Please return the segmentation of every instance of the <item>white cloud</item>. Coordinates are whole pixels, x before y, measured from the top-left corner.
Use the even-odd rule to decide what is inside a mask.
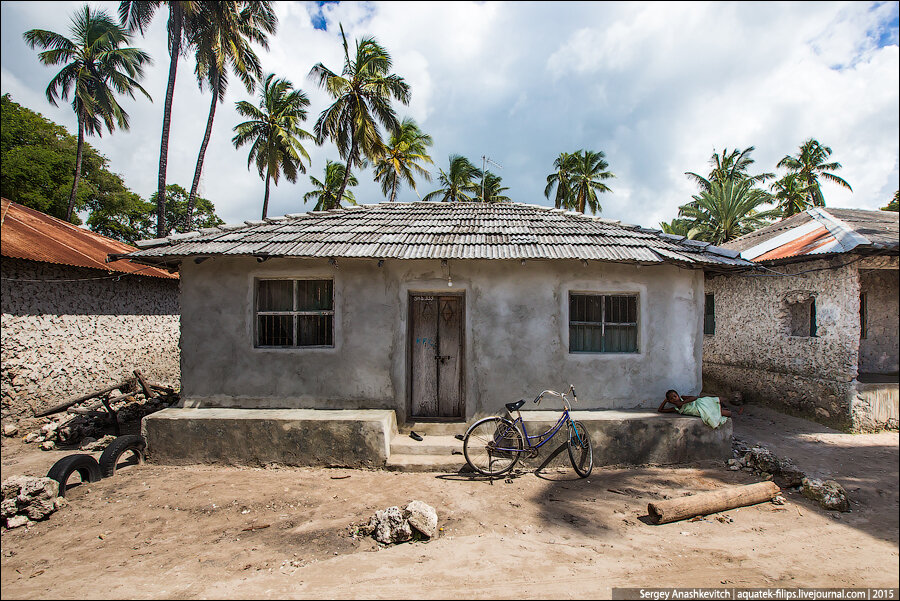
[[[397,113],[414,117],[436,140],[432,153],[438,166],[445,167],[449,153],[462,153],[477,163],[484,153],[505,166],[500,172],[515,201],[550,204],[542,195],[546,176],[559,152],[585,148],[604,150],[616,179],[611,182],[614,193],[601,198],[605,216],[648,225],[670,219],[694,191],[683,171],[705,171],[711,151],[755,145],[758,170],[773,171],[776,162],[810,136],[831,146],[854,193],[825,185],[828,205],[873,208],[883,205],[897,187],[899,139],[898,46],[877,47],[881,30],[896,28],[896,7],[890,3],[790,4],[746,3],[624,3],[342,3],[323,6],[328,31],[315,30],[306,5],[281,1],[275,5],[281,21],[278,35],[262,58],[265,69],[293,80],[312,100],[307,130],[331,100],[306,77],[317,61],[338,71],[343,55],[337,27],[341,22],[350,39],[372,34],[393,54],[394,70],[412,85],[412,102]],[[146,197],[155,189],[167,60],[163,15],[159,15],[146,39],[136,40],[157,59],[145,82],[155,101],[128,103],[133,129],[93,141],[132,188]],[[42,97],[51,73],[21,41],[21,32],[32,26],[65,31],[70,13],[80,3],[62,3],[46,11],[28,3],[6,2],[2,6],[2,87],[17,100],[72,128],[75,122],[67,105],[53,110]],[[246,168],[246,148],[236,151],[231,144],[232,128],[238,121],[233,101],[251,97],[234,84],[217,115],[201,188],[227,221],[257,218],[264,188],[255,170]],[[198,91],[189,58],[180,65],[169,159],[169,180],[189,186],[210,100]],[[270,215],[303,210],[302,194],[310,188],[303,175],[295,186],[283,181],[271,192]],[[309,146],[312,174],[320,175],[327,158],[338,158],[333,145]],[[355,193],[363,203],[383,200],[368,170]],[[413,192],[404,190],[400,200],[415,200]],[[117,3],[101,3],[114,13]]]

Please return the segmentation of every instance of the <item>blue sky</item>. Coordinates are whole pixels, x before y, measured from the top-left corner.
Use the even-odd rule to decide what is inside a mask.
[[[613,192],[602,196],[603,216],[648,226],[670,219],[695,191],[684,171],[705,172],[712,151],[753,145],[759,171],[775,171],[775,164],[811,136],[832,147],[853,192],[825,184],[827,206],[866,208],[883,207],[897,188],[900,147],[900,71],[897,3],[495,3],[491,2],[275,3],[281,26],[268,51],[260,53],[264,69],[291,80],[311,97],[309,131],[329,100],[307,77],[317,61],[339,71],[342,53],[337,24],[342,23],[350,38],[373,35],[393,54],[394,70],[413,87],[410,106],[397,106],[397,115],[413,117],[434,139],[435,169],[447,166],[449,154],[463,154],[480,165],[483,154],[504,166],[497,170],[515,201],[549,205],[543,194],[546,177],[560,152],[586,148],[604,151],[616,178],[610,182]],[[139,44],[156,59],[143,84],[155,101],[126,101],[133,129],[91,140],[131,188],[146,198],[154,191],[168,56],[165,49],[165,18],[160,14]],[[73,130],[76,122],[69,106],[51,107],[43,92],[54,71],[41,65],[22,39],[22,31],[40,27],[64,33],[79,2],[35,3],[2,2],[1,92]],[[258,218],[265,184],[246,164],[246,147],[236,151],[230,142],[236,122],[235,100],[258,100],[234,83],[218,112],[200,190],[228,222]],[[181,61],[175,95],[168,180],[189,187],[206,117],[209,99],[198,91],[190,58]],[[295,185],[283,180],[272,192],[269,215],[309,210],[301,198],[310,188],[308,174],[320,177],[327,159],[339,159],[333,145],[308,145],[311,163]],[[359,174],[356,198],[365,204],[384,201],[370,169]],[[416,200],[416,192],[402,190],[399,200]],[[93,2],[115,14],[116,2]],[[420,182],[420,196],[434,189],[432,183]]]

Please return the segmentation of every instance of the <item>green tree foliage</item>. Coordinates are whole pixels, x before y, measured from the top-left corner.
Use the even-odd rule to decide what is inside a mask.
[[[825,200],[820,187],[819,178],[838,185],[852,191],[850,184],[833,173],[841,168],[841,164],[837,162],[826,162],[832,153],[832,149],[811,138],[801,145],[796,156],[787,155],[777,164],[777,168],[786,168],[790,174],[795,174],[806,188],[807,206],[825,206]]]
[[[396,198],[398,190],[404,183],[417,192],[415,178],[416,174],[431,182],[431,174],[421,165],[422,163],[433,164],[432,158],[428,155],[427,150],[433,143],[432,137],[422,132],[414,120],[410,118],[405,118],[396,132],[392,133],[384,156],[375,162],[375,181],[380,182],[384,196],[389,198],[392,203]]]
[[[71,104],[78,122],[78,135],[73,179],[65,219],[72,220],[82,167],[84,135],[102,135],[103,125],[111,133],[117,125],[120,129],[129,129],[129,116],[117,101],[116,94],[134,96],[136,90],[151,98],[138,82],[143,76],[143,66],[151,62],[149,55],[137,48],[123,47],[131,41],[131,36],[115,22],[107,12],[86,5],[72,17],[70,38],[48,30],[34,29],[27,31],[23,37],[28,45],[45,49],[37,55],[44,65],[62,65],[62,69],[51,80],[46,90],[46,98],[55,107],[59,99],[67,100],[71,94]]]
[[[569,208],[569,200],[571,193],[570,170],[572,166],[572,153],[562,152],[554,162],[554,167],[555,171],[547,176],[547,184],[544,191],[545,197],[549,199],[555,189],[554,200],[555,209]]]
[[[274,181],[277,186],[281,173],[290,182],[296,182],[298,174],[307,172],[301,159],[311,160],[300,140],[314,137],[300,127],[300,123],[306,120],[309,101],[303,90],[294,90],[292,82],[282,78],[275,78],[274,74],[269,74],[265,79],[258,108],[246,101],[236,102],[237,112],[249,120],[234,126],[235,136],[231,139],[236,149],[249,143],[248,168],[254,161],[260,177],[265,179],[265,193],[261,219],[266,219],[269,199],[270,181]]]
[[[449,160],[450,164],[449,171],[439,170],[438,183],[442,187],[426,195],[422,200],[429,201],[439,198],[443,202],[473,201],[479,192],[482,170],[473,165],[468,159],[460,155],[450,155]]]
[[[339,195],[339,191],[345,179],[345,164],[328,160],[325,169],[324,182],[311,175],[309,179],[314,189],[304,195],[304,203],[315,201],[314,210],[318,211],[339,208],[341,204],[341,199]],[[342,198],[351,204],[356,205],[355,198],[350,190],[345,190]],[[352,187],[358,185],[358,179],[351,173],[347,180],[347,186]]]
[[[709,190],[703,190],[697,195],[693,196],[694,202],[681,207],[679,215],[690,223],[692,229],[696,228],[698,232],[695,238],[718,245],[729,241],[769,224],[769,220],[780,215],[779,209],[759,210],[761,205],[771,202],[771,196],[766,192],[754,186],[754,182],[747,178],[728,178],[721,182],[717,181],[710,182]]]
[[[400,126],[391,103],[392,98],[407,106],[410,100],[410,86],[400,77],[391,73],[392,60],[388,52],[374,38],[368,37],[357,40],[354,54],[351,58],[346,37],[341,26],[344,54],[344,62],[340,76],[319,62],[310,70],[310,76],[334,99],[333,103],[321,113],[314,127],[318,144],[323,144],[326,139],[332,140],[336,145],[342,158],[346,160],[345,179],[339,191],[339,197],[343,195],[353,166],[363,167],[366,160],[374,162],[386,155],[387,150],[378,127],[379,122],[391,134],[399,132]]]
[[[206,87],[210,89],[212,97],[204,136],[198,156],[191,188],[187,212],[188,218],[192,215],[194,199],[198,189],[207,147],[210,140],[217,104],[222,101],[227,90],[229,70],[241,80],[249,94],[255,92],[255,81],[262,76],[260,61],[249,43],[253,42],[268,50],[268,34],[274,34],[278,22],[269,0],[248,2],[225,1],[217,2],[202,2],[197,13],[192,31],[192,46],[195,51],[195,71],[201,91]]]
[[[482,180],[476,200],[484,202],[510,202],[511,198],[504,194],[509,188],[501,185],[502,179],[500,176],[495,174],[490,171],[485,171]]]
[[[885,211],[900,212],[900,191],[896,191],[890,203],[886,206],[881,208],[880,210]]]
[[[791,216],[802,212],[810,207],[808,190],[806,184],[797,173],[790,173],[771,184],[771,189],[774,193],[774,197],[783,220]]]
[[[544,193],[548,200],[553,193],[555,207],[582,212],[589,208],[592,213],[603,212],[599,202],[598,193],[611,192],[611,189],[603,182],[616,176],[607,170],[609,166],[605,159],[605,153],[601,151],[582,150],[571,153],[562,152],[554,162],[555,171],[547,176],[547,183]]]
[[[686,219],[680,219],[676,218],[668,222],[659,222],[660,227],[664,233],[681,236],[683,236],[689,239],[693,239],[700,233],[699,229],[693,226],[692,222]]]
[[[693,172],[684,172],[688,177],[697,184],[701,191],[709,191],[713,182],[724,182],[728,180],[740,180],[745,179],[750,180],[752,184],[760,184],[775,177],[775,173],[763,173],[755,175],[749,175],[748,170],[755,161],[750,156],[755,149],[754,145],[742,150],[734,149],[729,153],[726,147],[721,155],[714,150],[709,162],[711,169],[707,177],[701,176]]]

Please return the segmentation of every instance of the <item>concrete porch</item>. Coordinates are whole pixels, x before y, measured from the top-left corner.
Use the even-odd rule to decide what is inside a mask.
[[[461,442],[453,436],[466,433],[467,423],[406,424],[398,428],[394,410],[327,410],[295,409],[169,408],[143,418],[142,429],[152,462],[162,464],[192,464],[261,465],[272,463],[300,466],[327,466],[383,468],[405,471],[456,472],[465,465]],[[687,463],[713,459],[728,459],[731,455],[732,421],[713,431],[697,418],[639,410],[572,411],[573,418],[585,423],[593,442],[595,466]],[[569,459],[565,447],[565,430],[561,429],[540,451],[538,457],[524,461],[525,467],[568,465]],[[534,435],[552,426],[560,414],[555,411],[522,411],[529,435]],[[408,436],[411,429],[425,436],[423,441],[415,441]],[[556,449],[562,450],[547,462]]]

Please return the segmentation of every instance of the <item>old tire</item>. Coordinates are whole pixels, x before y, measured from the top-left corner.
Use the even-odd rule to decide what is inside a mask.
[[[102,453],[99,460],[99,466],[103,477],[110,477],[115,474],[117,464],[121,456],[131,450],[136,456],[139,464],[143,464],[146,443],[143,437],[139,435],[124,435],[116,438]]]
[[[93,483],[99,481],[102,477],[100,466],[93,456],[86,454],[72,454],[61,459],[54,464],[47,473],[47,477],[57,481],[59,484],[59,496],[64,497],[66,490],[66,484],[73,472],[78,472],[83,482]]]

